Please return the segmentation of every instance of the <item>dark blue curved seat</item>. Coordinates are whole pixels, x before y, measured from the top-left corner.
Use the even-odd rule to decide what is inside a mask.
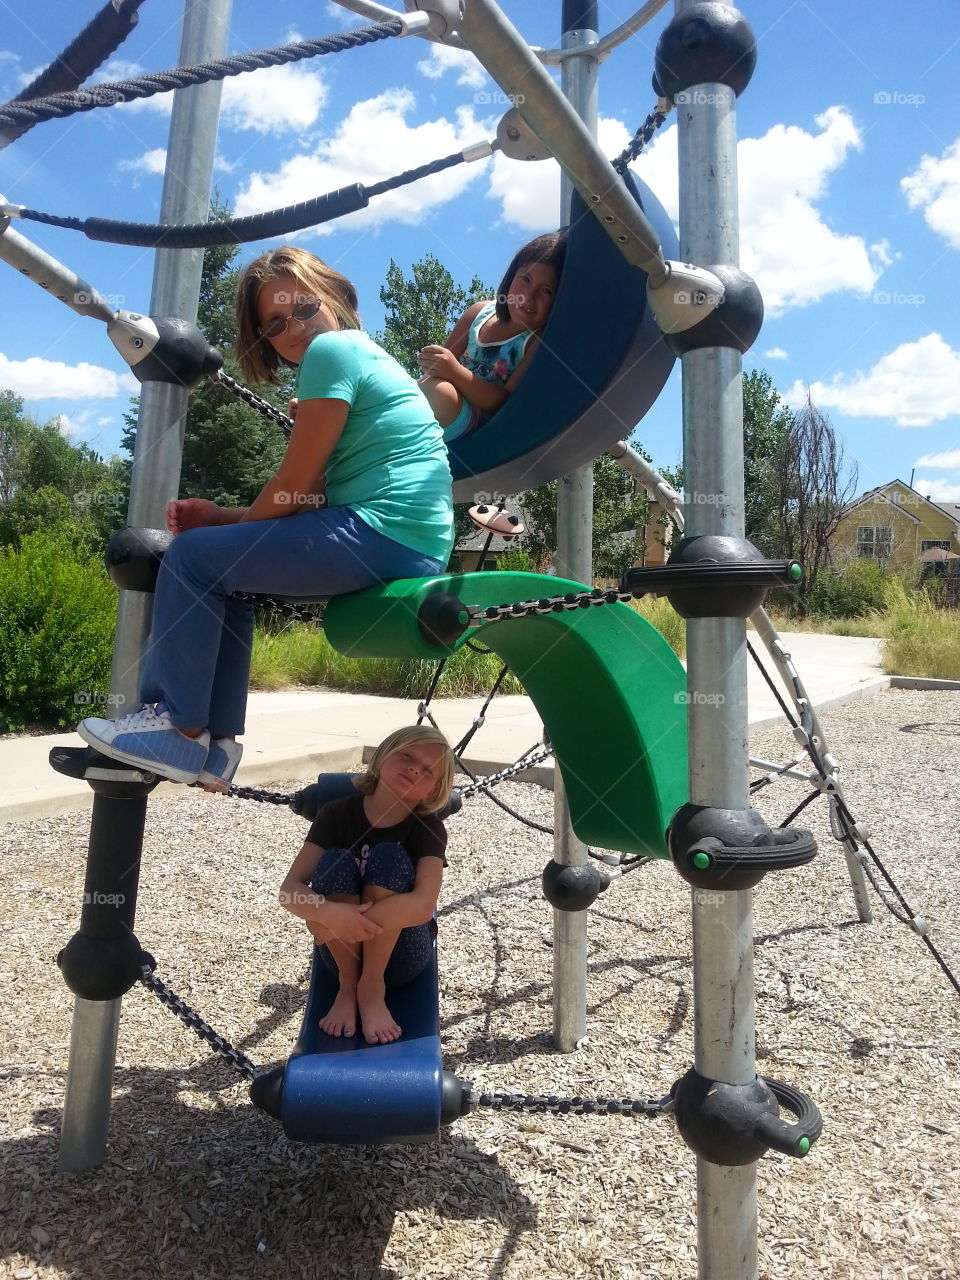
[[[457,501],[475,500],[477,492],[512,494],[540,485],[589,462],[618,439],[628,436],[660,394],[675,360],[652,316],[646,301],[646,273],[628,264],[606,231],[577,194],[574,203],[565,264],[555,304],[529,368],[506,404],[479,429],[447,445]],[[643,184],[628,176],[626,183],[659,236],[665,257],[675,259],[680,254],[676,234],[663,207]]]

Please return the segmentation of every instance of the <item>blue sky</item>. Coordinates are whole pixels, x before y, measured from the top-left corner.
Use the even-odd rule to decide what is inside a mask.
[[[956,87],[960,74],[960,13],[955,0],[929,0],[917,22],[900,2],[753,0],[742,8],[757,37],[758,69],[738,104],[741,259],[765,296],[765,325],[744,366],[765,368],[789,404],[799,403],[808,385],[859,468],[859,493],[899,476],[940,501],[960,501],[960,125]],[[498,89],[471,57],[410,37],[226,82],[215,183],[239,214],[283,206],[350,182],[369,183],[495,135]],[[383,324],[379,290],[392,257],[404,268],[431,252],[465,285],[474,273],[494,284],[518,245],[559,223],[557,166],[551,161],[523,166],[499,156],[374,200],[367,211],[296,237],[356,281],[367,328]],[[0,193],[9,201],[56,214],[157,220],[171,96],[166,96],[39,125],[0,153]],[[15,390],[39,420],[59,415],[66,431],[106,454],[116,450],[133,381],[98,321],[78,317],[0,261],[0,387]],[[14,95],[61,51],[101,6],[101,0],[0,0],[0,99]],[[149,303],[154,254],[143,249],[95,244],[77,233],[16,221],[16,229],[95,285],[118,307],[145,311]],[[600,70],[601,144],[614,156],[655,104],[650,84],[656,40],[673,11],[669,4],[644,29],[610,55]],[[228,52],[237,53],[364,24],[363,19],[326,0],[235,0]],[[136,30],[96,78],[112,80],[176,65],[181,7],[177,0],[145,0]],[[681,438],[679,367],[635,434],[659,466],[678,462]],[[676,129],[672,117],[636,170],[677,218]],[[560,0],[502,0],[503,9],[532,45],[557,45]],[[640,0],[599,0],[601,36],[632,15]],[[242,262],[278,242],[244,246]]]

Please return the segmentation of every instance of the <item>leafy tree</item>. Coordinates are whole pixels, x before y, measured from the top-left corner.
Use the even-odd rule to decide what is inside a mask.
[[[64,533],[65,543],[81,557],[100,553],[111,533],[122,524],[126,503],[123,464],[116,458],[106,461],[86,444],[75,445],[64,435],[57,418],[41,426],[23,413],[23,400],[7,390],[0,394],[0,545],[18,546],[24,537],[38,530]]]
[[[283,431],[274,423],[206,379],[191,391],[185,427],[180,489],[180,497],[206,497],[225,506],[248,506],[278,466],[287,443]],[[235,334],[235,297],[240,268],[234,265],[240,250],[236,244],[210,247],[204,251],[198,309],[198,329],[225,355],[224,371],[243,381],[232,351]],[[293,390],[293,371],[280,387],[257,387],[257,393],[285,411]],[[132,459],[137,424],[135,411],[126,414],[123,447]],[[229,218],[231,210],[215,195],[211,205],[210,220]]]
[[[475,301],[493,296],[494,290],[485,286],[475,275],[466,290],[458,286],[449,271],[430,253],[424,259],[412,265],[410,279],[406,278],[401,268],[391,259],[385,286],[380,289],[380,299],[386,310],[384,330],[376,334],[376,339],[413,377],[419,377],[417,354],[423,346],[441,344],[465,309]]]
[[[412,265],[409,280],[392,258],[388,269],[386,283],[380,290],[380,299],[385,308],[385,328],[375,335],[376,341],[388,351],[411,376],[419,378],[417,354],[424,346],[441,344],[465,309],[475,301],[493,296],[495,290],[486,287],[475,275],[466,290],[456,284],[450,272],[433,255],[427,254],[424,259]],[[454,504],[455,544],[474,529],[467,513],[469,504]]]
[[[793,415],[773,387],[770,375],[764,370],[754,370],[743,376],[744,476],[745,486],[745,536],[766,554],[777,555],[782,533],[777,521],[777,486],[774,474],[777,460],[791,430]]]
[[[609,454],[603,453],[594,462],[593,515],[593,569],[595,576],[618,578],[641,559],[645,549],[638,537],[649,516],[649,502],[643,489],[638,491],[632,478],[620,468]],[[531,523],[531,528],[521,536],[522,547],[540,567],[544,567],[557,546],[556,480],[520,495],[520,502]]]

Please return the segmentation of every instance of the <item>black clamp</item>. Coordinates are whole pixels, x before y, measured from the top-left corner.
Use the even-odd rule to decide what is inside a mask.
[[[165,530],[125,526],[112,535],[107,545],[105,556],[107,572],[112,582],[121,589],[150,593],[155,591],[156,581],[163,556],[173,540],[174,535]]]
[[[696,888],[707,890],[745,890],[754,887],[768,871],[788,869],[809,863],[816,856],[817,844],[811,832],[798,828],[771,828],[754,809],[732,810],[699,806],[688,803],[675,813],[668,832],[668,846],[676,869],[685,880]]]
[[[682,538],[676,546],[666,565],[652,568],[630,568],[622,579],[621,589],[637,596],[648,594],[665,595],[678,614],[685,618],[722,617],[748,617],[763,605],[769,588],[777,586],[795,586],[802,576],[802,567],[795,560],[768,560],[746,539],[722,535],[703,535]],[[724,494],[707,495],[713,504],[723,505]],[[691,500],[695,505],[699,496],[694,494]]]
[[[422,637],[430,644],[443,648],[449,648],[457,642],[468,628],[472,619],[478,612],[477,606],[468,606],[452,593],[439,591],[429,594],[420,606],[418,613],[418,628]]]
[[[756,65],[756,40],[748,23],[740,12],[725,3],[703,2],[689,6],[674,16],[660,36],[655,53],[654,89],[658,97],[668,97],[679,107],[696,102],[695,94],[685,95],[687,91],[698,85],[723,84],[739,96],[749,83]]]
[[[542,874],[542,886],[544,897],[553,908],[564,911],[580,911],[588,909],[599,895],[609,887],[611,878],[592,863],[584,865],[566,865],[551,859],[546,865]]]
[[[793,1157],[804,1157],[822,1133],[823,1123],[819,1110],[808,1096],[793,1088],[768,1078],[757,1076],[749,1084],[733,1085],[707,1079],[692,1068],[671,1088],[678,1129],[685,1143],[699,1156],[713,1164],[737,1167],[755,1162],[770,1148]],[[780,1105],[797,1117],[792,1125],[779,1116]]]

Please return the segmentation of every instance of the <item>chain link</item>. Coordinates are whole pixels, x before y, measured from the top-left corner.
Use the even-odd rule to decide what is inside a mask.
[[[578,1097],[566,1098],[547,1095],[525,1095],[505,1093],[481,1093],[472,1097],[473,1106],[490,1108],[497,1111],[546,1113],[564,1115],[596,1115],[605,1114],[628,1115],[656,1115],[672,1110],[673,1098],[669,1094],[659,1099],[625,1098],[586,1098]]]
[[[615,159],[611,162],[614,168],[622,173],[629,163],[638,158],[644,146],[648,144],[658,130],[662,127],[669,115],[669,111],[662,111],[658,105],[647,117],[643,124],[639,127],[627,148]]]
[[[230,1066],[247,1079],[252,1080],[264,1074],[264,1070],[216,1032],[198,1013],[159,979],[148,963],[141,967],[140,981],[187,1026],[212,1047]]]
[[[494,786],[498,783],[526,770],[532,768],[546,760],[554,753],[552,747],[546,746],[538,754],[531,756],[529,752],[536,751],[536,747],[532,748],[513,764],[497,772],[478,779],[470,785],[460,790],[461,798],[465,800]]]
[[[594,588],[540,599],[501,604],[484,607],[468,606],[470,617],[469,626],[478,627],[483,623],[521,617],[559,613],[609,604],[631,602],[634,598],[633,593],[615,588]]]

